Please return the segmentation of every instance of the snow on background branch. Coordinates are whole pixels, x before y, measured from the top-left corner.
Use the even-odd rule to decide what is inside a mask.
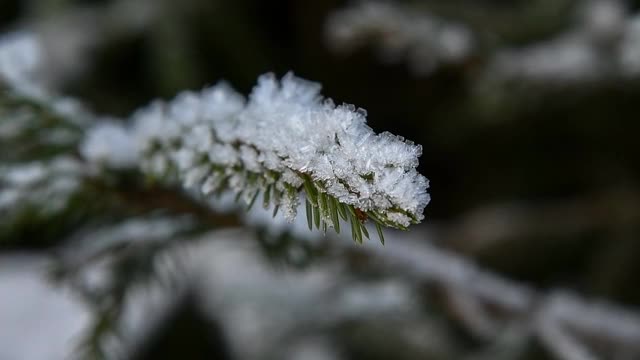
[[[417,12],[401,6],[397,6],[390,2],[368,1],[358,3],[352,6],[333,13],[327,22],[326,29],[328,45],[336,51],[344,53],[351,51],[367,43],[374,43],[382,59],[391,62],[397,62],[405,57],[412,71],[418,74],[429,74],[442,65],[461,62],[473,55],[475,42],[472,32],[464,25],[450,22],[440,19],[426,12]]]

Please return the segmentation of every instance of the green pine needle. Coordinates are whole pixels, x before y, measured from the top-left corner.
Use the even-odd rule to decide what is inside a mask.
[[[318,195],[318,204],[321,212],[322,218],[326,218],[327,212],[328,214],[327,205],[327,195],[321,192]]]
[[[303,183],[307,196],[310,200],[313,205],[316,206],[318,205],[318,201],[317,197],[318,193],[316,188],[309,176],[303,176],[304,180],[304,183]]]
[[[313,221],[312,216],[313,218],[312,212],[313,214],[313,208],[307,197],[306,201],[306,213],[309,230],[313,230]]]
[[[248,205],[247,210],[248,212],[252,208],[255,202],[259,195],[260,191],[261,190],[256,190],[255,194],[252,197]]]
[[[264,194],[263,195],[263,206],[266,210],[269,206],[270,202],[270,197],[271,193],[272,185],[268,185],[265,190]]]
[[[362,244],[363,242],[362,236],[362,232],[359,220],[357,218],[354,213],[349,215],[351,215],[350,220],[352,232],[352,236],[354,241],[359,244]]]
[[[358,243],[358,241],[357,239],[355,225],[353,221],[350,221],[352,236],[354,242]]]
[[[315,225],[318,230],[320,229],[320,211],[318,207],[315,207],[313,208],[314,212],[314,221]]]
[[[341,203],[336,200],[338,206],[337,207],[339,214],[342,218],[342,219],[346,221],[348,220],[347,211],[344,207],[348,206]]]
[[[363,234],[364,234],[367,239],[371,239],[370,238],[368,231],[365,226],[364,224],[360,223],[359,224],[361,229]]]
[[[383,244],[384,246],[385,242],[383,232],[383,231],[379,222],[376,222],[374,221],[375,226],[378,233],[379,238],[382,245]]]
[[[335,230],[339,235],[340,231],[340,223],[338,215],[338,203],[336,199],[332,197],[329,197],[329,206],[331,214],[332,222]]]

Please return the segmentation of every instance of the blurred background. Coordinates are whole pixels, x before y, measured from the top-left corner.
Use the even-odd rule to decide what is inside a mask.
[[[223,79],[246,95],[261,73],[288,73],[322,83],[325,96],[366,109],[374,132],[389,131],[423,145],[419,171],[431,180],[431,198],[424,223],[403,234],[388,230],[385,248],[371,242],[351,248],[349,238],[328,239],[283,227],[271,231],[271,220],[249,220],[243,215],[212,213],[204,217],[216,225],[202,225],[202,208],[171,198],[161,190],[141,186],[124,173],[112,181],[124,191],[87,190],[51,216],[3,208],[0,221],[0,359],[65,359],[70,351],[85,358],[305,359],[640,359],[640,285],[640,147],[637,143],[640,130],[640,2],[617,0],[427,0],[419,1],[101,0],[3,0],[0,6],[0,33],[29,30],[41,37],[48,57],[40,74],[54,92],[75,97],[94,113],[123,118],[155,98],[170,99],[183,89],[200,89]],[[83,240],[164,236],[189,240],[139,247],[130,252],[110,249],[110,261],[94,260],[69,272],[48,262],[76,252]],[[108,288],[119,293],[109,306],[103,303],[105,294],[87,289],[78,278],[102,277],[112,271]],[[197,214],[198,232],[181,233],[175,215]],[[4,165],[18,161],[8,144],[2,146]]]

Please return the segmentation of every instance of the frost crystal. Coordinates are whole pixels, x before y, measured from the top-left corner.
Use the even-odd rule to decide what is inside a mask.
[[[271,74],[261,76],[247,101],[226,84],[219,84],[198,93],[184,92],[168,103],[155,102],[134,114],[130,132],[114,124],[104,124],[90,133],[82,149],[84,157],[117,167],[132,165],[137,155],[145,171],[161,176],[171,173],[182,181],[185,187],[201,189],[205,195],[229,188],[248,204],[253,204],[259,192],[263,190],[265,206],[271,203],[281,208],[285,217],[292,222],[299,203],[299,192],[304,189],[314,208],[319,208],[321,221],[337,227],[337,210],[343,215],[350,209],[355,219],[355,209],[368,214],[381,224],[402,228],[423,219],[422,211],[429,201],[428,180],[416,171],[421,147],[389,133],[376,134],[366,124],[366,112],[351,105],[335,106],[333,102],[320,96],[320,84],[301,79],[289,73],[280,81]],[[338,205],[349,207],[337,209]]]

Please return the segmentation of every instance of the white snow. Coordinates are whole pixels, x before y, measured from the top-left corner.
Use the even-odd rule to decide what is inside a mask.
[[[42,50],[36,36],[30,33],[24,32],[15,32],[0,36],[0,84],[5,83],[19,92],[27,94],[33,94],[39,92],[32,79],[33,74],[38,68],[40,64],[42,55]]]
[[[84,158],[93,163],[107,165],[114,168],[126,168],[134,166],[138,163],[139,155],[139,151],[131,131],[115,121],[103,121],[88,130],[86,137],[80,146],[80,152]]]

